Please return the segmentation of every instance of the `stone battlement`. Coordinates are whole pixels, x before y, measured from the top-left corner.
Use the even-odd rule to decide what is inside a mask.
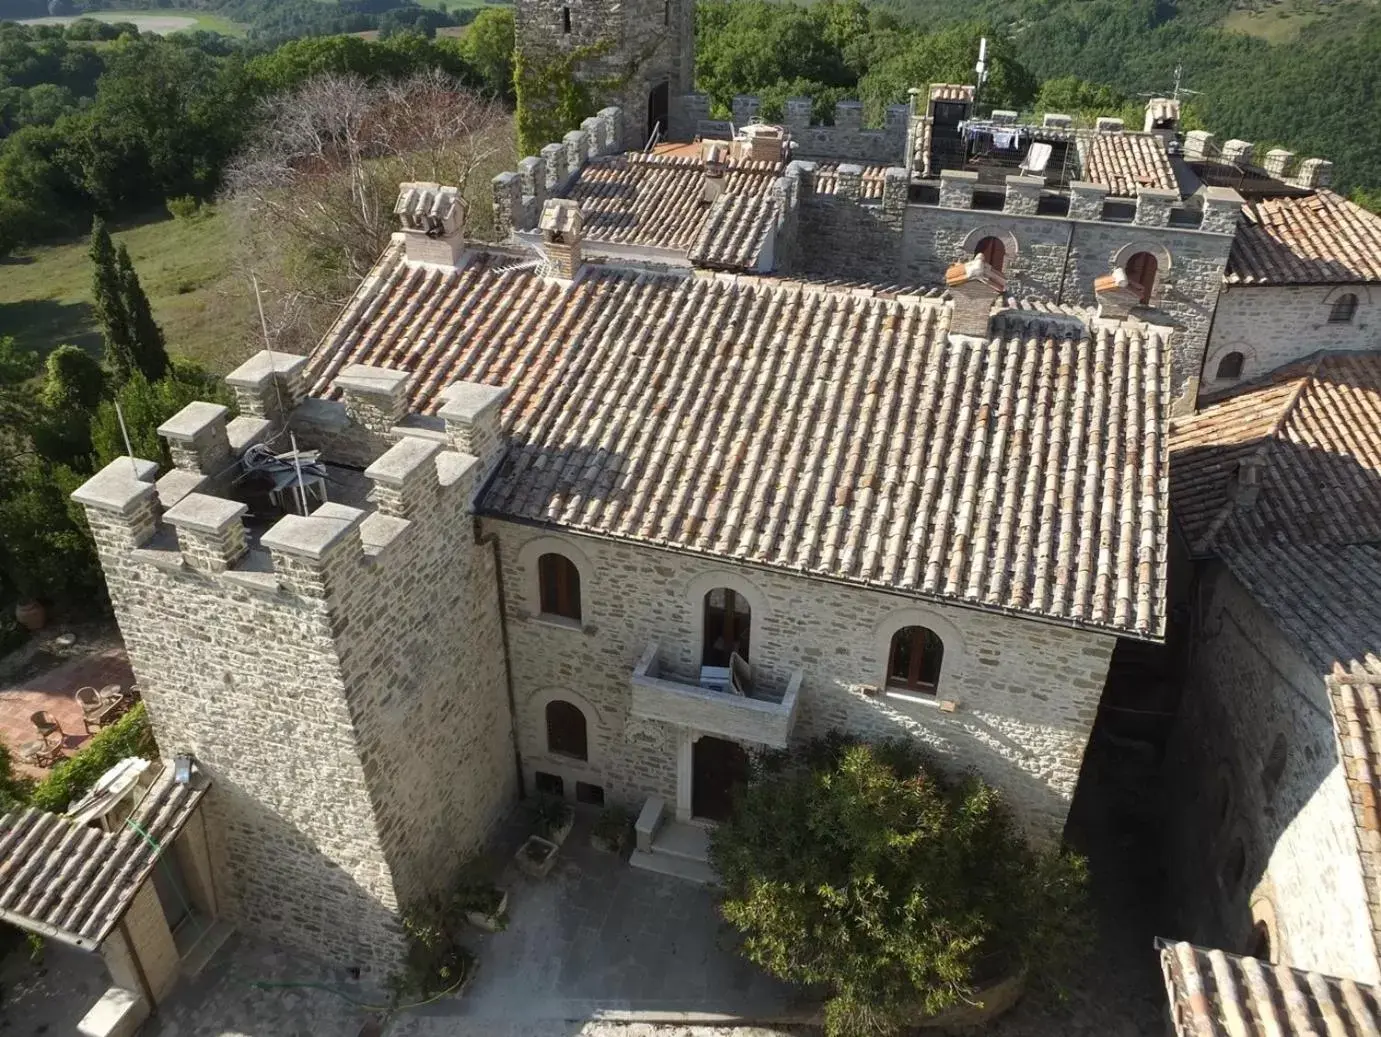
[[[870,164],[900,164],[905,158],[910,110],[908,104],[895,104],[886,108],[883,127],[866,129],[863,125],[864,104],[860,101],[845,100],[835,103],[833,125],[813,122],[813,99],[807,96],[786,99],[782,122],[794,147],[793,157],[803,159],[834,159]],[[732,122],[711,119],[711,102],[707,94],[686,94],[672,101],[669,140],[728,138],[739,128],[761,122],[762,99],[754,95],[737,95],[732,100]]]
[[[492,180],[496,228],[532,229],[536,227],[546,199],[557,195],[567,183],[590,159],[622,151],[621,127],[622,117],[619,108],[609,107],[582,122],[580,129],[568,132],[561,142],[553,142],[542,147],[540,156],[528,156],[520,160],[517,171],[501,173]]]

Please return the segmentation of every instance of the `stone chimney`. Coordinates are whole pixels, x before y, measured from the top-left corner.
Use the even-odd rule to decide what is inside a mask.
[[[1304,160],[1300,163],[1294,184],[1299,187],[1315,189],[1328,187],[1331,183],[1333,163],[1320,158],[1310,158]]]
[[[1117,267],[1111,273],[1095,278],[1094,289],[1098,304],[1098,315],[1100,319],[1121,320],[1130,316],[1133,308],[1142,305],[1143,287],[1130,280],[1122,267]]]
[[[950,337],[960,336],[984,339],[988,338],[993,304],[1005,292],[1005,278],[981,256],[976,256],[967,262],[954,264],[946,270],[945,281],[953,301],[949,332]]]
[[[1151,98],[1146,105],[1143,132],[1156,134],[1164,139],[1173,140],[1178,129],[1180,114],[1180,103],[1177,99],[1167,98]]]
[[[780,163],[784,160],[785,132],[782,127],[764,124],[746,125],[740,130],[736,139],[739,160],[754,162]]]
[[[704,141],[702,145],[702,157],[704,168],[702,187],[702,200],[707,203],[713,203],[723,192],[725,187],[727,146],[717,141]]]
[[[1238,139],[1232,139],[1224,143],[1221,156],[1224,161],[1236,164],[1251,164],[1254,159],[1255,143]]]
[[[409,261],[447,266],[454,266],[463,244],[464,206],[457,188],[426,182],[400,183],[400,192],[394,211],[400,218],[406,257]]]
[[[548,259],[551,275],[568,280],[575,278],[582,264],[583,218],[575,201],[570,199],[548,199],[544,204],[539,223],[542,239],[542,248]]]

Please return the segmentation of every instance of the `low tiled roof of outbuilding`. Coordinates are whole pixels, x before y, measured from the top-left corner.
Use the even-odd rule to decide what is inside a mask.
[[[1230,254],[1225,277],[1227,283],[1245,285],[1381,282],[1381,217],[1324,188],[1311,195],[1267,198],[1246,204]]]
[[[483,500],[484,509],[502,516],[1122,633],[1158,637],[1163,627],[1166,536],[1165,440],[1168,356],[1158,329],[1099,330],[1092,338],[1071,315],[1034,315],[1022,309],[995,321],[991,341],[948,340],[949,307],[932,300],[725,274],[664,275],[590,266],[570,285],[545,278],[529,264],[493,254],[471,256],[461,268],[446,270],[402,262],[395,249],[387,256],[308,363],[312,393],[330,396],[334,374],[353,362],[408,369],[413,409],[434,412],[442,389],[457,379],[512,386],[503,417],[512,445]]]
[[[689,251],[695,244],[712,206],[703,197],[704,163],[696,156],[630,153],[593,158],[585,164],[563,194],[579,203],[586,234],[589,240]],[[723,192],[729,194],[761,198],[770,196],[772,187],[782,170],[782,163],[726,162]]]
[[[1220,533],[1230,527],[1250,539],[1279,535],[1298,543],[1339,544],[1381,540],[1381,352],[1320,354],[1278,370],[1239,391],[1171,422],[1170,495],[1175,519],[1194,553],[1205,552]],[[1233,484],[1250,467],[1260,484],[1254,494],[1234,493]]]
[[[756,267],[759,257],[776,217],[776,206],[771,199],[763,196],[726,194],[716,199],[702,225],[701,231],[689,253],[692,262],[703,267],[728,270],[751,270]]]
[[[1381,1026],[1381,990],[1349,979],[1341,979],[1174,941],[1157,940],[1175,1036],[1180,1037],[1352,1037],[1375,1034]]]
[[[1106,186],[1112,196],[1136,197],[1138,187],[1176,190],[1179,186],[1169,160],[1164,140],[1156,134],[1117,132],[1095,132],[1078,135],[1077,146],[1081,163],[1083,180]]]
[[[114,834],[92,826],[76,824],[64,816],[32,808],[12,812],[0,818],[0,920],[89,949],[97,949],[122,917],[162,853],[168,849],[201,799],[206,788],[175,783],[170,765],[145,793],[126,826]]]

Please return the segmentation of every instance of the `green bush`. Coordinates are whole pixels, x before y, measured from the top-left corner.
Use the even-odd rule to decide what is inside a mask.
[[[11,755],[7,747],[0,743],[0,817],[13,810],[22,808],[28,801],[33,791],[33,780],[15,775]]]
[[[196,222],[209,216],[211,212],[210,208],[206,206],[197,198],[191,195],[184,195],[167,199],[166,204],[167,211],[174,219],[184,222]]]
[[[123,718],[101,731],[84,747],[73,756],[58,763],[44,780],[34,789],[29,801],[32,806],[55,812],[64,811],[70,803],[85,794],[106,771],[123,759],[133,755],[156,760],[157,748],[143,703],[137,703]]]
[[[1022,839],[994,789],[975,778],[953,783],[926,769],[912,745],[895,741],[872,746],[837,737],[814,743],[800,761],[780,755],[759,759],[729,818],[712,836],[711,857],[723,881],[722,915],[744,935],[744,956],[783,980],[822,988],[826,993],[826,1034],[892,1033],[915,1017],[972,1000],[979,985],[1024,969],[1035,980],[1055,979],[1089,937],[1083,896],[1087,872],[1081,859],[1052,850],[1034,850]]]
[[[190,402],[203,401],[233,405],[233,398],[220,380],[194,364],[174,359],[170,374],[152,383],[136,371],[119,389],[112,400],[101,402],[92,420],[91,435],[97,470],[127,452],[115,407],[119,402],[135,457],[158,462],[165,469],[172,463],[165,442],[157,433],[157,428]]]

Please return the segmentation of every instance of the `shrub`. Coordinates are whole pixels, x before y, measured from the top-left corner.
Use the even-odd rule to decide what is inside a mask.
[[[573,808],[562,799],[547,795],[538,795],[530,802],[529,811],[536,834],[549,839],[573,817]]]
[[[210,215],[210,209],[194,196],[190,195],[184,195],[167,199],[165,204],[168,212],[175,219],[182,222],[196,222],[205,218]]]
[[[137,703],[124,717],[101,731],[85,746],[73,756],[58,763],[46,778],[38,784],[30,798],[30,805],[49,811],[64,811],[70,803],[85,794],[107,770],[123,759],[132,756],[156,759],[157,748],[143,703]]]
[[[7,747],[0,743],[0,816],[24,806],[32,794],[33,788],[32,780],[14,774],[12,757]]]
[[[825,988],[827,1034],[890,1033],[920,1013],[933,1014],[973,997],[977,985],[1024,968],[1032,979],[1053,979],[1088,935],[1083,895],[1087,871],[1081,858],[1030,848],[1019,835],[995,790],[976,778],[951,783],[925,768],[910,744],[893,742],[872,746],[837,737],[814,743],[800,761],[778,756],[759,759],[728,820],[713,833],[710,855],[724,883],[723,916],[744,935],[744,955],[781,979]]]
[[[405,912],[403,925],[409,941],[408,952],[404,970],[387,981],[395,1006],[410,998],[427,1000],[456,991],[473,969],[475,957],[460,941],[457,935],[461,928],[445,919],[445,913],[433,903]]]
[[[127,452],[114,404],[119,402],[135,457],[156,461],[165,468],[171,463],[166,444],[157,433],[157,428],[189,403],[199,400],[232,405],[234,400],[219,380],[194,364],[176,359],[168,376],[151,383],[136,371],[117,391],[114,399],[101,402],[92,420],[91,435],[97,469]]]
[[[617,852],[621,850],[631,842],[633,819],[630,813],[621,806],[611,805],[601,811],[592,828],[592,836]]]

